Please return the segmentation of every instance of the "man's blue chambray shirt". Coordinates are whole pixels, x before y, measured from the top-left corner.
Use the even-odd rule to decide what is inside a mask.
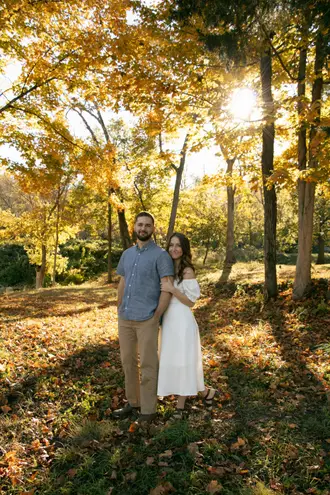
[[[127,249],[121,256],[117,269],[117,273],[125,278],[125,289],[122,303],[119,308],[118,313],[119,317],[126,320],[143,321],[152,317],[158,305],[160,294],[160,279],[167,276],[173,276],[174,272],[173,261],[167,252],[163,249],[156,245],[153,241],[149,241],[145,246],[140,249],[137,245]]]

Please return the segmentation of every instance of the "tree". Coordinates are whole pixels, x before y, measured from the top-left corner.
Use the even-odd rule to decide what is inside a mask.
[[[241,2],[239,9],[232,3],[218,1],[210,2],[204,5],[199,2],[187,2],[183,0],[177,0],[173,9],[173,18],[187,23],[187,19],[191,19],[190,27],[198,26],[198,30],[207,47],[211,50],[219,52],[219,58],[226,57],[231,67],[240,62],[246,63],[248,58],[259,59],[264,115],[264,123],[262,131],[263,147],[261,161],[264,189],[264,237],[265,285],[264,289],[266,299],[277,296],[276,268],[276,195],[274,186],[267,182],[273,171],[274,143],[274,108],[272,94],[272,64],[271,49],[269,45],[271,20],[270,13],[274,15],[273,2]],[[249,52],[245,47],[249,38]],[[196,14],[200,16],[197,24],[195,18]],[[259,26],[259,33],[255,27]],[[269,27],[265,27],[268,21]],[[253,35],[253,43],[250,42]],[[259,19],[263,19],[262,24]]]
[[[271,176],[274,168],[274,140],[275,136],[274,113],[274,103],[272,93],[272,59],[270,46],[266,45],[260,60],[260,69],[262,89],[262,96],[265,112],[266,121],[262,130],[262,157],[261,164],[263,180],[264,208],[264,250],[265,272],[265,284],[266,298],[276,297],[277,293],[276,258],[276,240],[277,206],[275,185],[267,182]]]
[[[158,137],[151,133],[146,122],[142,119],[136,121],[134,125],[126,123],[121,119],[116,119],[109,122],[109,131],[113,143],[116,148],[116,159],[121,171],[121,183],[122,199],[129,207],[130,212],[133,218],[141,210],[148,211],[154,211],[155,206],[162,191],[166,190],[169,182],[169,169],[160,155],[158,147]]]
[[[193,246],[204,249],[203,258],[203,265],[206,262],[210,249],[217,249],[222,248],[225,240],[224,236],[225,226],[225,195],[221,193],[221,187],[218,186],[217,182],[213,183],[212,178],[205,178],[198,182],[192,187],[182,191],[180,204],[178,210],[177,226],[179,231],[185,232],[190,239]]]
[[[180,154],[180,161],[178,166],[171,162],[171,164],[175,171],[176,175],[174,191],[173,196],[172,205],[169,223],[167,234],[167,240],[169,240],[174,231],[174,229],[176,218],[179,201],[180,190],[184,168],[186,160],[187,151],[189,139],[189,133],[187,133],[184,139],[184,142]]]
[[[311,105],[308,119],[310,123],[308,153],[308,166],[306,163],[306,153],[303,142],[299,149],[300,153],[299,168],[302,173],[298,182],[299,204],[298,254],[293,292],[294,299],[300,299],[306,295],[310,289],[311,275],[311,261],[313,226],[313,221],[315,194],[315,187],[316,183],[313,177],[313,173],[319,168],[320,135],[322,132],[320,128],[323,79],[323,70],[326,58],[326,54],[329,35],[325,29],[328,24],[327,19],[329,15],[328,7],[322,2],[317,2],[316,8],[321,8],[319,24],[312,27],[316,29],[315,44],[314,74],[312,88],[312,94]],[[300,138],[300,142],[305,140],[305,135]],[[304,60],[300,63],[304,66]]]
[[[97,189],[104,197],[107,203],[107,226],[108,248],[108,282],[112,283],[112,261],[111,257],[112,249],[112,210],[115,205],[116,207],[123,249],[126,249],[131,246],[131,241],[125,214],[125,209],[122,199],[122,193],[117,176],[118,166],[116,163],[116,149],[113,143],[107,126],[101,111],[96,101],[92,103],[78,101],[76,97],[72,109],[79,115],[90,135],[91,139],[90,145],[92,154],[103,158],[98,171],[98,178],[101,178],[101,185],[98,179],[96,183]],[[95,184],[95,179],[85,167],[85,181],[93,188]],[[93,118],[98,124],[98,128],[96,131],[89,123],[85,115],[86,114]],[[120,197],[120,203],[116,205],[114,198],[115,194]],[[101,131],[101,138],[99,135]]]
[[[2,114],[9,113],[12,120],[9,125],[3,122],[4,141],[8,141],[17,117],[24,115],[33,115],[49,128],[58,133],[65,140],[72,139],[63,128],[58,128],[49,116],[66,107],[61,94],[68,94],[81,118],[86,125],[85,112],[94,118],[103,133],[103,138],[108,146],[104,150],[106,155],[111,152],[109,138],[100,109],[110,108],[116,110],[122,105],[139,114],[163,112],[167,115],[166,132],[186,125],[185,113],[190,103],[189,118],[193,117],[192,109],[200,83],[201,74],[196,77],[191,69],[202,57],[202,43],[189,43],[186,50],[182,51],[183,43],[186,37],[166,23],[163,13],[157,20],[151,11],[143,7],[139,10],[140,18],[138,22],[131,24],[127,22],[126,13],[129,8],[139,8],[139,3],[129,1],[105,3],[100,1],[75,2],[65,1],[59,6],[57,2],[40,2],[39,9],[33,8],[29,11],[29,2],[23,0],[20,4],[13,0],[7,0],[6,7],[16,21],[4,24],[3,40],[8,36],[7,30],[15,34],[15,43],[11,46],[3,45],[6,54],[19,60],[22,66],[22,75],[10,89],[13,94],[0,110]],[[108,187],[107,195],[120,200],[116,203],[124,248],[131,244],[125,217],[124,193],[120,188],[117,181],[116,195]],[[98,163],[103,151],[99,135],[95,133],[91,137],[95,150],[85,150],[84,173],[88,178],[87,164],[91,164],[91,171],[95,170],[91,157]],[[16,8],[29,19],[26,29],[18,17]],[[175,194],[171,220],[173,224],[179,194]],[[182,169],[184,159],[178,165],[172,161],[172,168]],[[164,169],[168,168],[168,159],[163,155]],[[177,115],[182,117],[178,123]],[[179,176],[177,191],[180,187]],[[90,125],[88,130],[94,132]]]
[[[11,174],[7,171],[0,175],[0,207],[2,211],[6,211],[10,212],[15,216],[20,216],[24,211],[28,211],[30,209],[30,205],[29,200],[27,196],[23,194],[17,182]]]
[[[20,189],[24,193],[26,208],[11,223],[4,234],[10,239],[16,240],[24,245],[28,253],[30,262],[36,266],[36,288],[42,288],[46,272],[51,272],[49,258],[53,258],[52,271],[52,280],[55,284],[55,275],[59,258],[58,253],[58,243],[71,236],[74,218],[65,217],[64,212],[70,185],[76,175],[76,171],[74,167],[77,158],[74,147],[59,141],[54,135],[40,132],[36,128],[29,133],[19,131],[15,132],[15,144],[20,150],[23,162],[7,162],[15,180]]]
[[[94,75],[96,70],[101,70],[104,65],[112,69],[118,68],[116,55],[120,54],[127,37],[127,24],[126,13],[132,6],[131,0],[114,0],[110,3],[105,3],[100,0],[64,0],[60,2],[53,0],[41,0],[35,3],[28,0],[4,0],[0,7],[1,24],[0,39],[0,48],[4,56],[20,62],[22,69],[21,75],[15,83],[2,94],[5,101],[0,108],[0,114],[8,111],[12,112],[17,109],[16,104],[25,106],[35,94],[39,94],[54,102],[54,95],[64,89],[71,91],[87,84],[82,82],[87,74]],[[93,91],[92,84],[88,90]]]
[[[329,13],[327,3],[322,0],[315,2],[293,0],[282,5],[287,9],[288,19],[283,18],[281,29],[283,33],[281,50],[276,47],[270,38],[269,43],[275,59],[290,83],[297,83],[297,96],[287,98],[297,103],[297,118],[294,123],[298,137],[296,163],[299,172],[293,171],[293,176],[297,179],[298,199],[298,254],[293,294],[293,299],[299,299],[308,294],[311,280],[311,257],[313,226],[313,216],[315,192],[315,185],[322,182],[328,178],[329,171],[324,175],[320,164],[325,145],[324,134],[321,127],[322,77],[322,67],[329,38],[329,34],[326,28],[329,22]],[[314,52],[314,70],[310,67]],[[289,161],[286,172],[292,173]],[[296,22],[291,22],[292,16]]]

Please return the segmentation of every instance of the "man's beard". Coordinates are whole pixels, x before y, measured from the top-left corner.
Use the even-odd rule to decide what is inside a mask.
[[[150,233],[152,234],[146,234],[148,233],[141,235],[137,233],[136,232],[137,238],[141,241],[145,241],[149,240],[152,236],[154,234]]]

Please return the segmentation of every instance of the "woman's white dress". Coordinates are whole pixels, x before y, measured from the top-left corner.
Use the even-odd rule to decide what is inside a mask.
[[[158,396],[177,395],[197,395],[198,391],[204,391],[204,383],[201,348],[198,325],[190,308],[182,303],[173,295],[167,310],[164,314],[162,324],[160,346],[159,367],[158,388],[157,392]],[[187,296],[191,301],[195,302],[200,295],[200,289],[196,279],[185,279],[180,283],[174,282],[174,286]]]

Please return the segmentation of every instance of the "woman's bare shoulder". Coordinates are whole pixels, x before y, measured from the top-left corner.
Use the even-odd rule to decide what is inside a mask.
[[[183,279],[187,280],[188,279],[194,279],[196,278],[194,270],[190,267],[186,267],[183,272]]]

